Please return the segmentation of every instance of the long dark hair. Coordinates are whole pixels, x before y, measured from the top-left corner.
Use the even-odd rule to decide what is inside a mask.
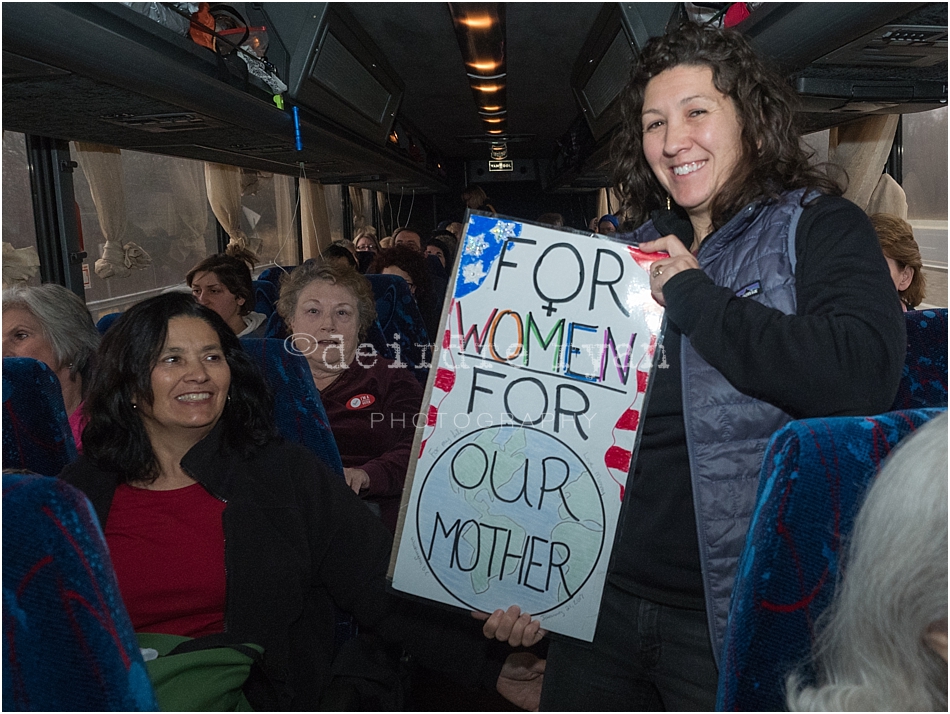
[[[191,296],[183,293],[167,293],[138,303],[119,317],[104,336],[98,354],[97,366],[85,405],[89,421],[83,433],[83,452],[103,469],[121,474],[125,481],[153,481],[159,474],[159,466],[143,423],[132,404],[133,400],[152,404],[151,375],[166,340],[169,321],[177,317],[194,317],[204,320],[217,334],[231,374],[229,399],[221,416],[226,442],[245,457],[274,437],[272,397],[262,376],[234,333],[217,313],[196,303]]]
[[[634,67],[622,99],[622,126],[616,138],[614,178],[629,219],[638,226],[646,221],[653,210],[665,206],[667,195],[650,168],[643,153],[642,111],[645,90],[649,80],[666,70],[681,65],[706,66],[711,68],[716,89],[733,101],[741,127],[740,159],[733,174],[711,204],[713,230],[719,228],[744,206],[761,198],[778,198],[783,191],[799,188],[813,188],[827,194],[839,195],[844,191],[831,177],[809,163],[811,154],[802,147],[794,113],[796,95],[782,77],[757,56],[744,37],[736,31],[713,28],[691,23],[683,23],[665,35],[649,40]]]

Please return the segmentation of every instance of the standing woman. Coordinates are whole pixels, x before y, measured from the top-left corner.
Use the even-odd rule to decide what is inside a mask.
[[[755,500],[758,473],[770,435],[791,419],[820,416],[875,414],[887,410],[896,392],[904,357],[903,318],[875,234],[864,212],[840,196],[840,188],[810,165],[793,122],[793,93],[780,77],[768,70],[740,34],[687,24],[647,43],[625,92],[617,181],[629,216],[642,226],[632,235],[643,251],[669,253],[653,265],[650,290],[666,311],[663,360],[658,358],[637,461],[630,477],[593,646],[562,640],[550,644],[541,708],[555,710],[713,710],[715,703],[719,656],[735,572]],[[510,627],[499,610],[486,624],[486,634],[499,636]]]

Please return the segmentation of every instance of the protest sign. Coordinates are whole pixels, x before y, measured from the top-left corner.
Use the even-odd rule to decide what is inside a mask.
[[[392,569],[393,588],[451,605],[488,612],[515,604],[542,621],[548,630],[590,641],[593,635],[628,470],[635,451],[639,425],[663,313],[649,292],[649,264],[659,257],[601,236],[584,235],[473,213],[466,224],[424,402],[424,426],[418,429],[401,511]]]

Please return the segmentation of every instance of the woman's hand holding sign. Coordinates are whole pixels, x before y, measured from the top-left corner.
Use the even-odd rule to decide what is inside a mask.
[[[651,292],[655,300],[661,305],[665,307],[666,303],[663,294],[663,288],[668,280],[674,275],[683,271],[693,269],[701,269],[697,259],[675,235],[667,235],[655,240],[639,244],[639,249],[645,253],[665,252],[669,255],[660,259],[653,263],[650,273]]]
[[[511,647],[530,647],[538,643],[548,632],[540,627],[540,621],[532,619],[528,613],[522,613],[519,607],[515,605],[504,611],[499,609],[490,614],[473,610],[472,617],[484,621],[483,632],[488,639],[496,639],[503,642],[507,642]]]

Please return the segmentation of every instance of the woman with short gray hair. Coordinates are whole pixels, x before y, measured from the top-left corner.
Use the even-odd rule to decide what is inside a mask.
[[[789,711],[947,711],[948,530],[947,525],[948,484],[947,417],[946,412],[925,425],[900,444],[874,482],[857,517],[842,569],[844,574],[834,600],[826,612],[815,649],[817,686],[805,686],[803,672],[792,673],[787,684]]]
[[[81,435],[86,419],[81,407],[92,368],[93,357],[101,338],[82,299],[66,288],[55,284],[45,284],[40,286],[16,286],[3,291],[2,298],[3,327],[2,350],[3,357],[29,357],[44,363],[57,375],[62,389],[65,408],[77,447],[81,449]]]

